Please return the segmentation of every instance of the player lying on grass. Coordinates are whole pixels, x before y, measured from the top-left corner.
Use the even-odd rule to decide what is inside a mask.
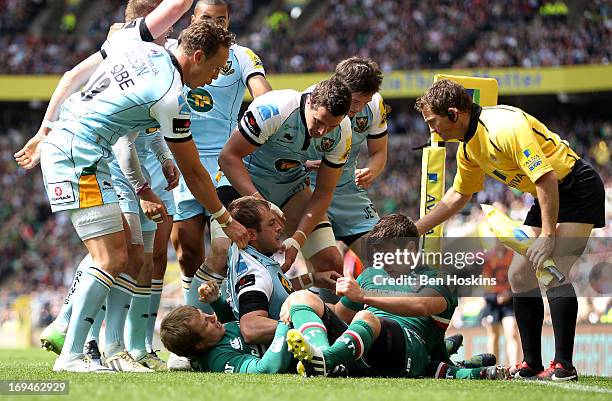
[[[293,358],[287,347],[286,338],[289,326],[278,321],[272,343],[262,356],[259,346],[246,344],[241,333],[239,324],[236,320],[222,324],[214,314],[208,314],[192,306],[180,306],[168,314],[162,321],[160,332],[162,342],[166,348],[177,355],[189,358],[193,369],[197,371],[235,373],[287,373]]]
[[[389,279],[403,274],[437,276],[439,272],[423,266],[410,271],[406,265],[391,264],[382,269],[368,268],[356,280],[348,275],[337,280],[337,294],[344,296],[335,306],[335,313],[351,325],[339,336],[329,333],[321,320],[325,306],[316,296],[304,291],[292,294],[284,305],[280,318],[286,322],[291,322],[299,330],[291,330],[288,334],[288,342],[295,356],[304,362],[300,365],[301,373],[309,375],[327,375],[336,365],[347,364],[350,375],[374,375],[415,377],[426,376],[460,378],[506,378],[507,369],[488,368],[464,369],[453,366],[449,358],[444,339],[444,334],[457,304],[457,296],[445,285],[425,285],[415,289],[405,285],[393,285]],[[416,227],[413,222],[405,216],[395,214],[382,218],[366,238],[376,251],[404,248],[410,250],[415,250]]]

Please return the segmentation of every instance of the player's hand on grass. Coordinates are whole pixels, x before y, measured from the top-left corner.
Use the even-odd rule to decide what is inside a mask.
[[[555,236],[542,236],[542,235],[535,239],[525,254],[536,269],[541,266],[545,260],[549,258],[552,254],[554,248],[555,242]]]
[[[40,132],[39,132],[26,143],[23,148],[14,154],[14,157],[19,166],[27,170],[31,169],[38,165],[40,161],[40,145],[42,141],[46,138],[46,135]]]
[[[360,303],[364,302],[365,293],[353,276],[351,271],[347,267],[344,270],[344,276],[337,279],[336,284],[336,294],[340,296],[346,296],[350,301]]]
[[[235,219],[226,227],[221,227],[230,240],[236,243],[239,248],[241,249],[245,248],[248,244],[249,236],[248,238],[248,233],[245,227],[236,220]]]
[[[167,212],[166,208],[164,204],[158,196],[148,187],[139,194],[140,202],[141,207],[146,216],[151,220],[158,224],[159,224],[167,220]]]
[[[166,191],[170,191],[178,186],[180,174],[180,172],[176,165],[172,159],[166,159],[162,165],[162,171],[166,179],[168,185],[165,188]]]
[[[318,170],[320,168],[321,160],[307,160],[304,164],[306,171]]]
[[[220,297],[220,293],[219,286],[216,281],[212,280],[202,284],[200,286],[198,289],[199,299],[200,302],[207,304],[217,301]]]
[[[356,169],[355,172],[355,184],[360,187],[367,189],[372,183],[374,179],[374,175],[373,174],[369,168],[363,168],[361,169]]]
[[[342,277],[340,274],[333,270],[331,271],[318,272],[314,273],[314,286],[321,288],[325,288],[333,290],[335,288],[337,280]]]

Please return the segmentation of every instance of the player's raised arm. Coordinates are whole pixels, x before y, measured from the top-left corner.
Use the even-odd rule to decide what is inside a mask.
[[[191,0],[163,0],[156,9],[151,12],[145,19],[146,25],[153,38],[157,38],[166,32],[191,8],[193,1]]]
[[[48,134],[51,130],[51,126],[58,118],[61,104],[72,94],[85,84],[99,64],[103,59],[100,52],[96,52],[70,70],[64,73],[52,95],[44,116],[42,123],[35,136],[28,141],[25,146],[14,155],[15,159],[20,166],[25,169],[31,169],[40,163],[40,151],[38,145]]]

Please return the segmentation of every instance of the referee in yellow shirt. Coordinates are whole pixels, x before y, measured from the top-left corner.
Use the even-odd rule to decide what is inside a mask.
[[[503,105],[482,108],[474,103],[464,87],[450,80],[441,80],[434,83],[416,103],[416,109],[421,112],[431,131],[435,131],[445,140],[461,140],[457,155],[457,173],[453,184],[433,210],[416,223],[421,236],[462,209],[475,193],[483,189],[485,174],[511,187],[533,195],[536,199],[524,222],[526,231],[537,238],[527,253],[527,257],[515,254],[509,270],[509,279],[513,293],[513,303],[525,360],[514,369],[515,378],[535,378],[543,380],[577,380],[577,373],[572,363],[573,348],[578,304],[572,283],[554,284],[546,290],[550,309],[555,341],[555,356],[548,369],[543,369],[541,353],[541,335],[544,313],[544,305],[533,266],[538,266],[551,255],[555,261],[558,269],[567,276],[572,266],[584,250],[592,229],[605,226],[605,192],[602,180],[594,169],[580,158],[567,143],[532,116],[517,108]]]

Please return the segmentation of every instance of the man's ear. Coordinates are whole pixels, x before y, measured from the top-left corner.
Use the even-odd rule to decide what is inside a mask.
[[[190,24],[193,24],[195,22],[196,18],[194,14],[192,14],[190,20]]]
[[[251,228],[247,228],[247,230],[249,237],[249,242],[252,241],[256,240],[257,237],[256,236],[257,230]]]
[[[205,59],[205,56],[203,51],[199,49],[197,50],[196,50],[192,56],[194,62],[198,65],[202,63]]]

